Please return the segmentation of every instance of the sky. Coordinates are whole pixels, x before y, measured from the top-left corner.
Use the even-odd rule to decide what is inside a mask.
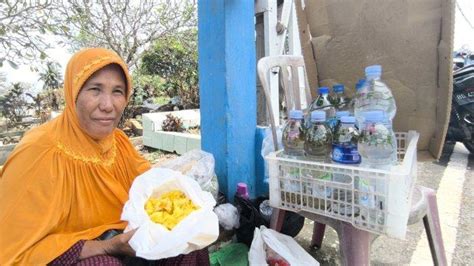
[[[455,8],[455,23],[454,46],[454,50],[458,50],[463,47],[474,51],[474,0],[457,0]],[[6,73],[8,83],[19,82],[24,82],[32,84],[38,91],[41,87],[42,83],[38,81],[39,77],[38,74],[30,71],[28,66],[21,66],[16,70],[12,69],[7,63],[0,69],[0,72]],[[65,48],[48,49],[47,53],[51,58],[62,66],[61,72],[64,73],[67,63],[71,56],[71,54],[67,52]]]

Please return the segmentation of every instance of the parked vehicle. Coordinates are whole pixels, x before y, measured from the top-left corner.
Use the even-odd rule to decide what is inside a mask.
[[[446,140],[458,141],[462,142],[466,147],[470,153],[474,153],[474,65],[468,65],[454,72],[453,77],[453,92],[451,112],[450,121]]]

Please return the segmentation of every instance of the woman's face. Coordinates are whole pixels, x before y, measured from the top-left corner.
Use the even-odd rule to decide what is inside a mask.
[[[127,103],[126,90],[126,84],[124,76],[120,66],[113,64],[100,69],[96,72],[85,82],[78,95],[76,101],[76,112],[81,128],[91,137],[95,140],[99,140],[103,139],[112,133],[114,129],[118,124],[124,109]]]

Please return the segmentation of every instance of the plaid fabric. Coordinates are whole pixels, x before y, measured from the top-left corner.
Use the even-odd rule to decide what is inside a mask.
[[[195,251],[185,255],[180,255],[175,257],[163,259],[155,261],[148,261],[148,260],[136,257],[129,257],[124,260],[125,265],[136,266],[197,266],[195,265],[202,266],[210,266],[209,255],[207,248],[204,249]]]
[[[100,255],[98,256],[90,257],[82,260],[78,263],[75,265],[80,266],[123,266],[124,264],[121,260],[115,257],[108,255]]]
[[[76,243],[70,248],[60,256],[48,264],[49,265],[74,265],[79,262],[79,257],[85,242],[86,241],[82,240]]]
[[[80,254],[85,241],[79,241],[64,253],[47,265],[67,265],[90,266],[100,265],[111,266],[131,265],[144,266],[192,266],[196,265],[203,266],[210,266],[209,258],[209,254],[207,249],[208,248],[192,252],[188,254],[160,260],[156,261],[150,261],[136,257],[126,257],[123,261],[116,257],[108,255],[103,255],[91,257],[81,260],[79,260]]]

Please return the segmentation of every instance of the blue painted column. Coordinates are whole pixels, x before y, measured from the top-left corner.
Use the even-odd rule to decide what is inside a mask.
[[[202,149],[213,154],[216,161],[216,173],[219,179],[219,189],[227,195],[228,199],[232,200],[238,181],[247,183],[251,197],[255,196],[255,141],[256,119],[256,65],[254,21],[254,1],[230,0],[198,0],[198,41],[201,126],[201,145]]]

